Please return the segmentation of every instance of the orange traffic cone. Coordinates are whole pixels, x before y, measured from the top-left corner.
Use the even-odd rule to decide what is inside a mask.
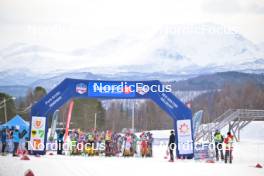
[[[35,176],[32,170],[28,169],[25,173],[24,176]]]
[[[30,160],[30,159],[27,155],[23,155],[21,158],[21,160]]]
[[[257,164],[255,167],[258,168],[263,168],[263,166],[258,163]]]

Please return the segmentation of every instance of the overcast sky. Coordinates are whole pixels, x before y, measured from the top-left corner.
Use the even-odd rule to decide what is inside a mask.
[[[256,44],[264,42],[264,0],[0,0],[0,48],[5,47],[13,43],[20,42],[39,44],[62,50],[72,49],[86,46],[92,42],[97,42],[114,32],[123,31],[153,27],[153,28],[165,25],[182,24],[193,24],[209,22],[220,24],[241,34]]]

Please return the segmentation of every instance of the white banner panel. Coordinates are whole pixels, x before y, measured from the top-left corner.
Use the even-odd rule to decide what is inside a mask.
[[[192,129],[191,125],[191,121],[189,120],[178,120],[177,123],[177,128],[178,142],[178,146],[179,154],[192,154],[193,152],[193,148],[192,133],[191,129]]]
[[[32,116],[31,132],[31,136],[30,143],[32,143],[28,146],[31,146],[33,151],[43,151],[44,149],[45,132],[46,122],[46,117],[42,117]]]

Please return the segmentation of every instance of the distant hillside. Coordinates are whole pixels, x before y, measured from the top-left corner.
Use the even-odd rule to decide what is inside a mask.
[[[174,90],[205,90],[220,89],[225,85],[242,85],[246,83],[247,82],[252,82],[260,86],[264,86],[264,74],[253,74],[237,72],[222,72],[218,73],[212,74],[198,76],[187,80],[176,81],[176,82],[171,83]]]
[[[27,86],[15,85],[13,86],[0,86],[0,92],[3,92],[15,97],[20,97],[25,96],[27,92],[29,89],[29,87]]]
[[[148,74],[132,73],[128,74],[122,73],[110,76],[108,75],[93,74],[88,72],[81,72],[77,73],[70,73],[52,77],[44,79],[39,79],[31,84],[29,85],[22,85],[0,86],[0,92],[4,92],[16,97],[25,96],[28,89],[33,88],[37,86],[43,86],[48,92],[57,85],[64,79],[68,77],[71,78],[85,79],[104,80],[148,80],[161,78],[159,79],[167,84],[171,84],[173,91],[200,91],[216,89],[221,89],[225,84],[234,85],[242,85],[248,82],[252,82],[258,85],[264,86],[264,74],[243,73],[239,72],[222,72],[211,74],[197,76],[191,75],[183,77],[176,75],[160,75],[157,73]],[[164,81],[169,79],[174,81]],[[175,81],[179,79],[181,81]]]

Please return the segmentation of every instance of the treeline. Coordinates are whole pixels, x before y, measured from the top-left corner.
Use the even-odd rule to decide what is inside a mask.
[[[85,130],[90,130],[94,128],[95,120],[95,113],[96,115],[96,127],[99,129],[104,129],[105,127],[105,110],[103,107],[101,102],[95,99],[73,99],[74,103],[71,120],[70,127],[71,128]],[[65,104],[59,109],[59,116],[58,123],[57,127],[64,128],[65,128],[68,114],[69,102]],[[50,118],[50,124],[52,118]]]
[[[0,109],[1,107],[0,114],[0,121],[1,123],[5,123],[6,119],[7,121],[9,120],[17,114],[23,117],[24,120],[29,121],[30,117],[30,115],[31,105],[38,101],[39,100],[48,93],[46,91],[43,87],[37,86],[34,90],[30,89],[28,91],[26,97],[22,97],[18,98],[12,97],[12,96],[5,93],[0,93],[0,103],[1,101]],[[6,102],[6,106],[4,105],[4,101]]]
[[[244,84],[240,85],[227,84],[221,89],[208,92],[197,97],[193,100],[192,104],[192,108],[193,112],[200,110],[204,110],[203,123],[207,123],[212,121],[223,113],[229,109],[264,109],[264,87],[256,84],[252,82],[245,82]]]
[[[96,125],[97,129],[104,130],[110,129],[114,131],[120,132],[124,129],[128,129],[132,128],[132,104],[133,100],[126,100],[126,102],[117,100],[107,102],[107,107],[102,104],[102,102],[94,99],[74,99],[74,106],[72,116],[71,125],[70,123],[71,128],[79,128],[83,130],[89,130],[94,128],[95,118],[96,113]],[[145,100],[139,104],[135,100],[134,117],[134,128],[138,131],[156,129],[168,129],[172,128],[172,121],[170,117],[154,103],[151,101]],[[68,103],[60,108],[59,119],[60,127],[64,128],[66,123],[68,110]]]
[[[136,102],[133,109],[131,106],[124,106],[122,101],[115,101],[111,102],[110,107],[107,109],[106,114],[105,128],[108,129],[112,129],[115,131],[122,131],[122,129],[127,128],[132,128],[132,112],[134,108],[134,127],[136,131],[150,130],[157,129],[157,130],[162,129],[168,129],[172,128],[172,121],[170,117],[153,102],[148,100],[146,100],[138,104]]]
[[[12,96],[9,95],[4,93],[0,93],[0,123],[5,123],[5,121],[11,119],[8,117],[12,117],[16,115],[16,109],[15,102]]]

